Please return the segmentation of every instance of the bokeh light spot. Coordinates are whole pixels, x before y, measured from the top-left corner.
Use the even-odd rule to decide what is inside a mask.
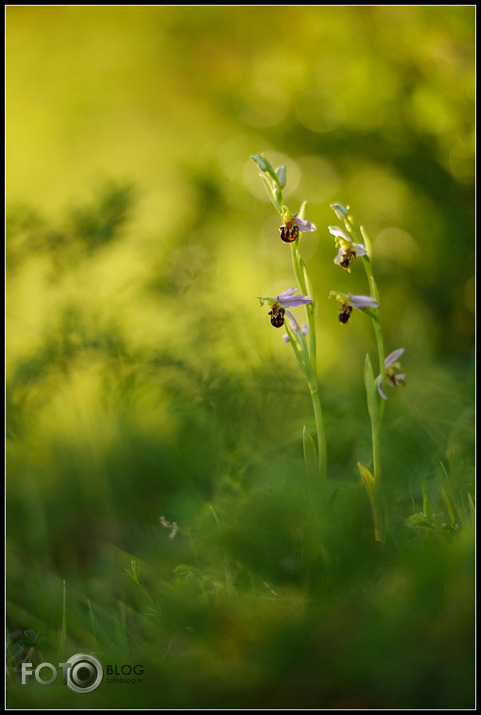
[[[297,97],[295,104],[295,110],[298,120],[306,127],[314,132],[321,133],[333,131],[342,125],[344,118],[344,110],[338,99],[332,94],[319,90],[313,90],[302,94]]]
[[[272,83],[255,83],[243,87],[234,99],[234,104],[235,110],[240,119],[247,125],[255,127],[271,127],[280,123],[287,113],[289,106],[289,101],[285,92],[278,86]]]
[[[408,266],[415,266],[420,257],[420,250],[418,244],[411,234],[397,227],[388,227],[380,232],[377,236],[374,242],[374,248],[376,257],[402,263]]]

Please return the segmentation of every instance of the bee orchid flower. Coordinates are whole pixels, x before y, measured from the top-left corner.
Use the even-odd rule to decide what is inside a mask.
[[[349,235],[341,228],[334,226],[329,226],[329,231],[335,238],[336,245],[339,250],[334,262],[341,267],[349,272],[350,272],[350,265],[354,259],[356,261],[358,256],[363,256],[367,254],[366,248],[361,244],[353,242]]]
[[[386,382],[393,387],[404,386],[406,382],[405,374],[397,371],[400,369],[400,364],[398,360],[404,352],[404,348],[401,348],[394,351],[385,358]],[[388,399],[382,389],[381,380],[381,376],[378,376],[378,391],[382,398],[386,400]]]
[[[331,290],[330,297],[336,297],[336,299],[342,303],[339,313],[339,321],[341,324],[345,324],[349,321],[353,308],[366,312],[369,314],[371,310],[379,307],[379,302],[371,296],[346,294],[337,293]]]
[[[290,213],[287,207],[283,207],[282,213],[283,225],[279,227],[281,240],[287,243],[294,242],[298,237],[300,232],[306,232],[315,231],[317,228],[315,224],[305,219],[300,218]]]
[[[289,309],[295,307],[312,303],[312,299],[307,296],[301,295],[294,295],[298,288],[290,288],[279,295],[275,297],[259,297],[261,307],[266,301],[270,308],[269,314],[271,317],[271,324],[278,328],[283,326],[285,321],[285,315],[287,315],[290,321],[293,330],[299,330],[298,323],[292,314]]]

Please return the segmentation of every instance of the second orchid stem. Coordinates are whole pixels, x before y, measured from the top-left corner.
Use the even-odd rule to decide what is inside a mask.
[[[384,400],[379,397],[379,419],[372,422],[372,434],[373,466],[375,482],[377,487],[379,487],[381,479],[380,434],[382,420],[384,415],[385,405]],[[380,377],[379,377],[381,389],[386,380],[385,355],[384,342],[381,321],[381,307],[378,307],[376,316],[372,318],[373,327],[376,340],[378,355]],[[367,250],[367,255],[363,256],[362,261],[366,274],[368,280],[370,295],[380,303],[380,298],[378,289],[373,274],[371,261],[372,251],[372,245],[369,237],[364,229],[361,225],[360,232]],[[348,226],[352,234],[356,233],[353,222],[348,219]]]

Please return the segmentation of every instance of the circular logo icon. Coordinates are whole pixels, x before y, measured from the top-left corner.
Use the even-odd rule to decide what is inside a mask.
[[[97,658],[91,655],[81,653],[75,655],[68,659],[67,663],[72,665],[67,671],[67,684],[70,689],[78,693],[88,693],[93,691],[98,688],[103,678],[103,666]]]

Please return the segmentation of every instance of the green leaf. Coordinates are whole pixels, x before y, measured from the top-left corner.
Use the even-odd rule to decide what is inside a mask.
[[[370,276],[371,292],[372,296],[380,303],[380,297],[378,288],[373,276],[372,275]]]
[[[304,345],[300,344],[297,338],[297,333],[295,334],[286,321],[285,325],[287,333],[289,337],[289,342],[293,349],[297,359],[302,374],[307,378],[308,365],[309,361],[307,349],[307,345],[304,339]],[[300,337],[305,338],[304,337],[301,332]]]
[[[303,201],[297,214],[297,215],[299,218],[304,219],[305,217],[305,210],[307,205],[307,201]]]
[[[368,353],[366,356],[364,371],[364,377],[367,400],[368,409],[371,421],[376,430],[379,428],[379,417],[378,394],[376,383],[374,377],[369,355]]]
[[[375,480],[373,476],[369,470],[360,463],[358,465],[363,483],[367,491],[370,496],[374,493],[375,485]]]
[[[264,187],[268,196],[272,202],[276,210],[281,214],[281,203],[274,192],[273,188],[267,180],[264,174],[259,174],[264,184]]]
[[[276,173],[279,186],[282,190],[286,185],[286,179],[287,181],[286,172],[286,166],[282,166],[276,169]]]
[[[372,308],[360,308],[359,310],[364,313],[373,320],[378,320],[378,315],[375,313],[374,313]]]
[[[364,241],[364,243],[366,247],[367,253],[369,257],[372,255],[372,246],[371,241],[366,231],[363,226],[360,226],[360,231]],[[376,298],[377,296],[378,298],[378,294],[374,294]]]
[[[272,179],[277,186],[279,180],[277,175],[269,161],[262,155],[251,155],[250,157],[253,162],[264,172],[268,173]]]
[[[373,521],[375,540],[380,543],[384,543],[385,539],[386,525],[386,516],[382,501],[381,501],[375,478],[369,470],[360,463],[357,464],[360,471],[362,481],[366,489],[370,501]]]
[[[329,206],[331,207],[334,211],[339,219],[342,220],[346,219],[348,215],[348,211],[342,204],[338,203],[334,203]]]
[[[270,164],[267,159],[266,159],[261,155],[251,155],[250,157],[253,162],[258,166],[261,171],[268,171],[270,166],[271,169],[272,168]]]
[[[278,211],[282,214],[282,209],[283,199],[282,192],[278,185],[279,184],[275,184],[273,188],[276,202],[276,209],[279,205]]]
[[[276,209],[281,215],[282,211],[282,195],[279,201],[278,190],[275,193],[273,189],[269,182],[263,174],[259,175],[263,182],[268,196],[272,203]]]

